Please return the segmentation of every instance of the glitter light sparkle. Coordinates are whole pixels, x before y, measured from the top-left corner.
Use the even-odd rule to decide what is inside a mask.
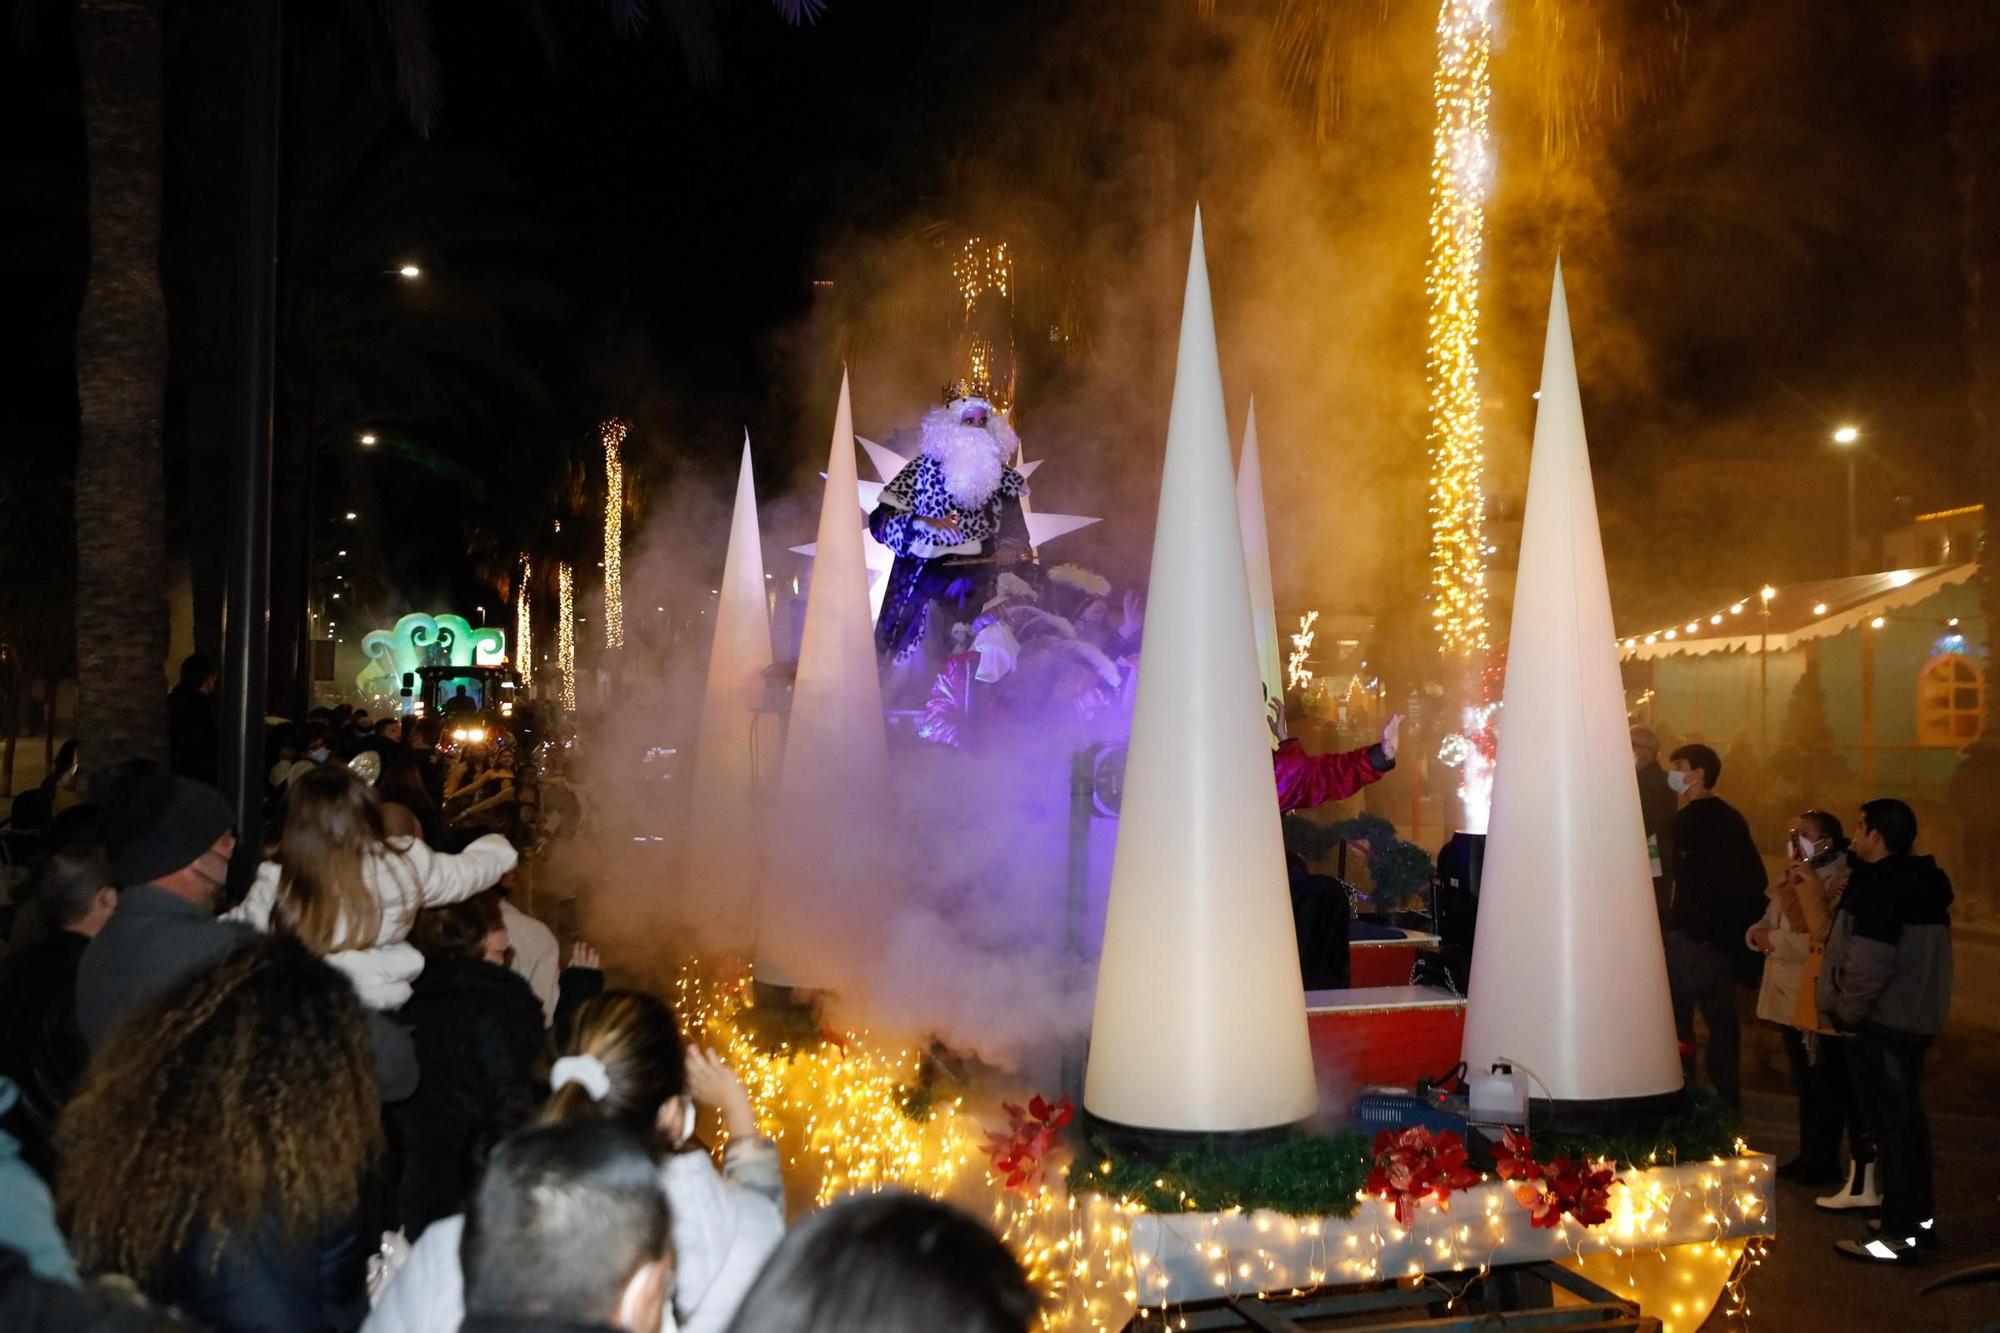
[[[1315,610],[1303,614],[1300,618],[1298,630],[1290,636],[1292,650],[1288,657],[1286,667],[1286,684],[1294,690],[1305,690],[1311,686],[1313,678],[1307,660],[1316,636],[1315,626],[1319,613]]]
[[[530,588],[532,580],[532,563],[525,554],[522,560],[516,599],[516,613],[515,632],[517,672],[520,684],[524,690],[532,685],[534,663]]]
[[[628,424],[614,416],[604,422],[601,429],[606,475],[603,547],[605,622],[605,643],[608,648],[622,648],[624,641],[624,624],[622,590],[622,523],[625,501],[624,472],[620,449],[628,434]]]
[[[557,662],[560,686],[559,701],[565,712],[574,714],[577,707],[574,622],[574,576],[569,562],[558,562],[558,593]]]
[[[1488,123],[1491,28],[1487,0],[1443,0],[1438,23],[1438,54],[1434,82],[1435,122],[1430,201],[1430,247],[1426,270],[1428,435],[1433,619],[1440,646],[1447,656],[1465,657],[1488,648],[1482,445],[1478,375],[1478,274],[1483,243],[1483,204],[1490,165]]]
[[[961,303],[961,348],[963,359],[961,374],[986,395],[1000,413],[1012,412],[1016,390],[1011,341],[1011,306],[1014,294],[1014,265],[1007,243],[975,236],[967,239],[953,262],[953,278]],[[1009,342],[1007,348],[999,348],[988,333],[973,326],[981,305],[990,296],[1010,307],[1004,323]],[[1006,355],[1005,378],[1001,379],[1002,368],[997,364],[1004,349]]]

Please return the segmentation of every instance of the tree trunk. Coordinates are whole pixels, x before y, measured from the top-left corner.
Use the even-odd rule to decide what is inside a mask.
[[[1993,650],[2000,644],[2000,290],[2000,181],[2000,87],[1996,87],[1993,61],[2000,58],[2000,22],[1986,5],[1973,5],[1962,8],[1961,46],[1955,72],[1951,136],[1960,214],[1961,270],[1964,286],[1963,327],[1969,373],[1968,385],[1974,464],[1984,510],[1984,528],[1980,559],[1982,582],[1981,602],[1988,672],[2000,661]],[[2000,736],[2000,703],[1989,679],[1985,735]]]
[[[76,472],[78,735],[82,752],[92,765],[135,756],[166,759],[164,675],[169,629],[161,574],[164,562],[164,490],[160,442],[165,376],[165,322],[158,268],[161,162],[160,100],[161,50],[157,5],[146,0],[81,0],[78,29],[88,161],[91,269],[78,326],[78,385],[82,425]]]

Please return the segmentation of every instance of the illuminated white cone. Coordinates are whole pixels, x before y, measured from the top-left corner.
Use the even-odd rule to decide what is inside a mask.
[[[1316,1095],[1254,638],[1200,220],[1196,212],[1148,595],[1148,612],[1097,992],[1084,1100],[1091,1115],[1116,1124],[1152,1130],[1225,1132],[1280,1126],[1311,1115]]]
[[[867,904],[878,871],[884,827],[881,806],[889,787],[887,752],[860,519],[856,512],[857,480],[849,385],[844,375],[836,415],[777,800],[766,830],[768,853],[757,944],[758,975],[775,984],[821,987],[835,983],[858,961],[843,944],[857,939],[857,926],[871,917]]]
[[[1281,729],[1284,688],[1261,474],[1254,396],[1250,403],[1236,479],[1236,504],[1241,531],[1260,675],[1268,700],[1277,701]]]
[[[774,725],[753,731],[753,710],[761,704],[773,652],[749,439],[746,432],[721,583],[714,601],[715,629],[697,738],[683,887],[687,919],[712,946],[735,950],[747,948],[755,932],[758,871],[754,781],[759,758],[767,777],[777,769],[780,733]]]
[[[1474,1073],[1505,1057],[1531,1073],[1529,1092],[1562,1103],[1604,1103],[1672,1095],[1683,1086],[1635,772],[1560,264],[1553,287],[1523,527],[1463,1052]]]

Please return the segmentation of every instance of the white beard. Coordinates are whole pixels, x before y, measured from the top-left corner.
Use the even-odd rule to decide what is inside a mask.
[[[975,510],[986,504],[1000,484],[1005,466],[1004,446],[985,428],[952,422],[933,425],[927,421],[924,432],[924,451],[940,464],[946,490],[955,505],[963,510]]]

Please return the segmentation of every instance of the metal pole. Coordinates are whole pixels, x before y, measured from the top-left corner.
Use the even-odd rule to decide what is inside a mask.
[[[251,0],[240,8],[244,49],[241,129],[242,209],[238,247],[239,349],[232,419],[233,452],[230,503],[223,704],[225,794],[235,808],[238,850],[232,869],[232,884],[244,884],[260,859],[264,772],[265,669],[268,646],[271,447],[277,244],[277,186],[282,38],[282,0]]]
[[[1859,573],[1856,470],[1856,458],[1850,445],[1847,460],[1847,546],[1846,573],[1851,576]]]

